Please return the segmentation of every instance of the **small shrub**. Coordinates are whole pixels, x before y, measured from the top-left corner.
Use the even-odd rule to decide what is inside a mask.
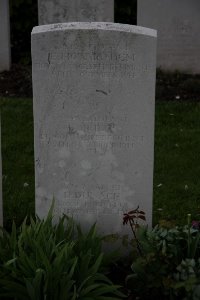
[[[79,227],[77,228],[72,220],[65,216],[60,219],[58,223],[54,225],[52,221],[52,209],[46,220],[30,219],[30,225],[27,225],[27,220],[24,221],[19,230],[17,230],[15,224],[13,224],[11,235],[3,229],[0,236],[0,299],[30,300],[76,300],[74,299],[89,300],[95,299],[97,300],[122,299],[123,295],[119,291],[119,286],[113,285],[111,281],[104,275],[102,271],[106,266],[104,256],[101,250],[102,237],[97,236],[95,226],[92,227],[88,233],[84,234]]]
[[[152,230],[142,227],[138,228],[136,232],[140,247],[139,253],[133,258],[133,262],[131,266],[132,272],[127,278],[127,286],[133,296],[142,299],[200,299],[200,234],[199,230],[190,226],[190,215],[188,215],[188,225],[179,227],[178,226],[170,228],[170,226],[164,227],[165,223],[162,222],[163,226],[157,225]]]

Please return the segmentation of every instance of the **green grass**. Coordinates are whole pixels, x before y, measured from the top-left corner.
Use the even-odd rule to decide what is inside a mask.
[[[161,218],[168,218],[174,220],[180,224],[186,223],[187,214],[191,213],[193,219],[200,219],[200,103],[185,102],[181,103],[175,102],[156,102],[156,109],[155,136],[155,156],[154,179],[154,225]],[[14,218],[19,225],[26,214],[34,213],[34,169],[33,146],[33,126],[32,103],[32,99],[0,99],[0,103],[2,119],[2,145],[3,167],[3,184],[4,216],[5,226],[8,228]]]
[[[187,214],[191,213],[193,219],[200,218],[200,103],[182,103],[162,102],[156,104],[155,141],[155,156],[154,179],[154,224],[162,217],[173,219],[179,223],[186,223]],[[159,208],[163,209],[163,211],[159,212]]]
[[[34,212],[34,165],[33,134],[33,122],[32,99],[23,99],[17,98],[15,99],[7,98],[5,99],[0,99],[2,131],[2,156],[3,190],[4,220],[4,226],[9,228],[14,218],[18,226],[26,215]]]

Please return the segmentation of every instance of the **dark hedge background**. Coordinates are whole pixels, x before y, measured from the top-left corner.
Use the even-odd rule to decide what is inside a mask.
[[[10,0],[10,8],[11,28],[12,62],[15,63],[21,63],[28,66],[31,62],[30,45],[30,37],[31,31],[33,27],[38,25],[37,0]],[[118,23],[136,24],[137,0],[115,0],[115,22]]]

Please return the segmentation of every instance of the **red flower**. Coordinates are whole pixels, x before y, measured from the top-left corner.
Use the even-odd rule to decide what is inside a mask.
[[[145,214],[144,212],[139,210],[139,206],[138,205],[137,209],[130,211],[129,212],[124,214],[123,219],[123,225],[127,224],[128,222],[135,223],[134,220],[135,219],[136,219],[136,224],[137,222],[137,220],[140,219],[144,220],[145,221],[146,219]]]

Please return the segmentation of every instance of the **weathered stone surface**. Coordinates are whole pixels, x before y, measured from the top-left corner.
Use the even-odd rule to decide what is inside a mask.
[[[2,193],[2,165],[1,150],[1,117],[0,119],[0,226],[3,226],[3,208]]]
[[[32,33],[32,53],[33,75],[35,153],[36,212],[41,218],[46,215],[54,197],[55,201],[55,215],[65,214],[72,215],[84,225],[90,225],[97,221],[100,228],[103,233],[123,232],[122,218],[124,213],[139,206],[147,213],[147,222],[151,225],[152,213],[153,158],[154,138],[154,113],[156,32],[147,28],[109,23],[68,23],[64,24],[50,25],[35,27]]]
[[[177,70],[193,74],[200,73],[200,36],[199,32],[200,24],[200,1],[198,0],[138,0],[138,25],[157,29],[158,33],[158,46],[157,65],[163,69],[172,71]]]
[[[57,23],[72,22],[114,22],[114,0],[38,0],[38,5],[39,23],[40,25],[47,24]]]
[[[9,70],[10,68],[11,61],[10,46],[10,29],[9,10],[9,0],[0,0],[0,72],[5,70]]]

